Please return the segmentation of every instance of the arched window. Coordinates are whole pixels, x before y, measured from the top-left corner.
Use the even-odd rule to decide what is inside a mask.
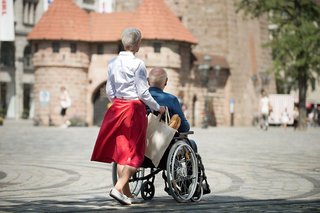
[[[23,23],[29,25],[34,25],[36,20],[36,11],[38,4],[38,0],[23,0]]]
[[[29,71],[33,69],[32,60],[32,58],[31,45],[27,45],[24,50],[24,59],[23,57],[24,61],[23,60],[24,64],[23,62],[24,69],[25,71],[29,70]]]

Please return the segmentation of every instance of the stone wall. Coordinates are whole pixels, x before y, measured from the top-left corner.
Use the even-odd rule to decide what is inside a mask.
[[[259,73],[270,68],[272,63],[270,49],[264,48],[261,46],[267,42],[268,42],[268,36],[267,23],[265,18],[252,20],[246,18],[240,13],[235,13],[236,9],[234,3],[229,1],[228,4],[228,21],[227,25],[228,35],[228,45],[229,43],[227,58],[231,68],[231,88],[230,95],[235,101],[235,125],[251,125],[253,117],[258,113],[258,109],[260,96],[260,91],[263,86],[259,77]],[[269,92],[275,92],[274,82],[271,82],[269,87],[268,85]],[[258,76],[258,82],[253,82],[254,76]]]

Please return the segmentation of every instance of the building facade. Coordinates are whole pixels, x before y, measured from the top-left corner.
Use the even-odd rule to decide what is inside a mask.
[[[3,7],[12,1],[13,7],[12,25],[14,25],[14,38],[8,40],[6,39],[0,39],[0,112],[0,116],[4,117],[8,119],[33,118],[34,116],[34,98],[33,94],[34,84],[34,69],[32,61],[32,50],[30,42],[27,40],[27,36],[31,31],[37,22],[38,22],[53,0],[1,0],[1,7]],[[112,12],[114,9],[114,0],[75,0],[76,4],[80,7],[88,11],[104,13]],[[3,30],[9,30],[7,23],[2,22],[1,24],[5,25]]]
[[[0,104],[0,115],[10,119],[14,119],[24,117],[26,118],[32,115],[33,110],[32,99],[34,80],[34,70],[32,64],[32,56],[31,47],[27,39],[28,34],[41,17],[45,9],[44,1],[36,0],[13,0],[14,26],[14,39],[7,41],[0,41]],[[2,5],[7,0],[2,0]]]
[[[117,0],[112,3],[114,12],[108,14],[88,13],[88,5],[83,11],[70,1],[64,1],[62,8],[58,9],[59,0],[55,0],[52,5],[59,15],[48,19],[50,8],[29,35],[28,39],[32,46],[33,60],[33,93],[35,108],[33,118],[40,124],[49,125],[59,125],[61,121],[59,101],[59,90],[62,85],[66,86],[72,99],[72,105],[67,114],[72,118],[82,121],[90,125],[99,125],[108,102],[105,95],[106,69],[109,60],[121,50],[120,39],[120,32],[126,25],[137,26],[142,30],[143,38],[141,48],[137,56],[145,61],[148,71],[153,67],[164,67],[169,75],[169,82],[165,90],[178,96],[183,102],[186,115],[192,126],[207,126],[250,125],[258,109],[261,88],[265,88],[269,93],[275,93],[275,86],[273,78],[267,72],[271,65],[271,57],[270,50],[261,47],[268,39],[268,25],[266,17],[256,20],[245,20],[241,14],[236,13],[236,8],[233,0],[205,0],[200,2],[187,0],[133,0],[129,1]],[[174,16],[175,20],[170,22],[179,21],[179,27],[166,23],[164,28],[159,22],[169,16]],[[56,25],[50,21],[62,18],[74,23],[61,28],[61,23]],[[186,31],[176,37],[169,36],[172,32],[179,32],[180,27]],[[90,21],[98,24],[91,28],[84,29]],[[60,32],[71,32],[79,32],[62,37]],[[49,99],[42,99],[40,94],[49,94]],[[54,32],[45,27],[47,24],[54,28]],[[67,14],[59,13],[67,8]],[[78,11],[73,15],[72,10]],[[74,1],[79,5],[79,1]]]

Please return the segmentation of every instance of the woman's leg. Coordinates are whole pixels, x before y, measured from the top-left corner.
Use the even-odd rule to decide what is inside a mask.
[[[122,171],[124,167],[124,165],[117,164],[117,173],[119,178],[118,179],[122,176]]]
[[[129,187],[129,182],[128,184],[129,179],[137,170],[137,168],[125,165],[119,165],[119,163],[117,168],[118,172],[118,177],[119,177],[117,182],[115,186],[116,189],[127,196],[128,197],[132,198],[133,197]]]
[[[132,198],[133,196],[130,190],[129,183],[127,182],[124,186],[122,190],[116,189],[119,191],[127,196],[127,197]],[[123,176],[123,170],[125,166],[123,165],[117,164],[117,169],[118,177],[119,177],[118,179]]]

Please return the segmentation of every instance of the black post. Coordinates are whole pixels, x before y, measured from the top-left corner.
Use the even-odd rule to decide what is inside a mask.
[[[234,126],[234,113],[231,113],[230,121],[230,125],[233,126]]]
[[[230,126],[234,126],[234,109],[235,101],[232,97],[232,99],[230,99],[229,104],[230,118]]]

